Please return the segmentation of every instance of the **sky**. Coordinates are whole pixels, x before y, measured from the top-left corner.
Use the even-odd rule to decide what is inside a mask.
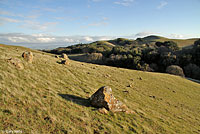
[[[82,43],[92,42],[98,40],[105,40],[123,37],[133,39],[150,35],[157,35],[172,38],[200,38],[200,0],[0,0],[0,43],[15,45],[20,45],[32,48],[51,48],[61,46],[65,46]]]

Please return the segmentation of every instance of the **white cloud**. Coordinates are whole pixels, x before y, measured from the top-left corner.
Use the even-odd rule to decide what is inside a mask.
[[[108,24],[107,22],[102,21],[100,22],[96,22],[88,24],[88,26],[100,26],[104,25],[104,26]]]
[[[90,42],[94,41],[92,37],[87,36],[83,38],[85,41]]]
[[[158,35],[158,33],[148,32],[140,32],[136,34],[135,33],[134,38],[140,38],[145,37],[151,35]]]
[[[0,43],[8,44],[13,45],[18,45],[33,48],[39,49],[43,49],[61,47],[65,47],[71,45],[73,45],[79,43],[87,43],[96,41],[101,40],[109,40],[117,38],[119,38],[119,35],[118,37],[114,36],[79,36],[81,35],[73,36],[55,36],[48,34],[44,34],[42,33],[29,35],[20,33],[12,33],[2,34],[0,32]],[[161,35],[161,34],[150,32],[141,32],[130,36],[120,36],[120,37],[132,39],[134,38],[143,37],[151,35],[158,35],[170,38],[200,38],[200,35],[196,36],[188,35],[170,34]]]
[[[157,9],[161,9],[169,4],[167,3],[169,2],[163,1],[161,1],[159,5],[158,4]]]
[[[133,4],[134,0],[121,0],[119,1],[115,1],[114,4],[125,6],[130,6],[132,2]]]
[[[45,34],[34,34],[30,35],[19,33],[8,33],[6,34],[0,34],[0,39],[1,43],[8,44],[26,46],[24,47],[39,48],[52,48],[66,46],[73,45],[79,43],[87,43],[99,40],[106,40],[113,39],[116,37],[108,36],[56,36]]]
[[[6,17],[0,17],[0,22],[3,24],[8,22],[13,23],[19,23],[20,21],[19,20]]]
[[[195,38],[200,38],[200,34],[199,36],[197,35],[191,35],[177,34],[170,34],[166,37],[176,39],[182,39]]]
[[[18,42],[29,42],[31,41],[26,38],[22,37],[8,37],[8,39],[9,41],[17,43]]]
[[[23,15],[14,13],[12,12],[1,9],[0,10],[0,15],[9,16],[19,17],[23,17]]]
[[[43,11],[52,12],[57,12],[59,10],[52,8],[42,8]]]
[[[172,39],[183,39],[196,38],[200,38],[200,35],[193,35],[179,34],[165,34],[153,32],[140,32],[132,36],[135,38],[142,38],[147,36],[154,35],[160,36]]]
[[[40,33],[38,34],[33,34],[30,36],[37,37],[41,37],[50,36],[47,34]]]
[[[45,37],[41,37],[43,38],[38,38],[36,39],[42,42],[40,43],[47,43],[52,42],[56,39],[52,37],[53,38]]]
[[[77,41],[74,40],[69,38],[64,39],[65,42],[67,42],[67,43],[73,43],[73,42],[77,42]],[[78,42],[79,42],[79,41]]]
[[[0,11],[0,15],[4,15],[13,16],[13,14],[7,11],[1,10]]]
[[[108,20],[110,20],[106,17],[102,17],[101,20],[87,24],[87,26],[83,26],[83,28],[86,28],[90,26],[104,26],[108,25]]]
[[[33,30],[47,31],[51,31],[54,27],[55,26],[59,23],[57,22],[51,22],[41,23],[36,21],[26,20],[25,20],[23,25],[22,26],[22,27],[29,28]]]
[[[40,17],[40,15],[38,14],[33,14],[35,15],[30,15],[25,17],[25,18],[32,19],[36,19]]]

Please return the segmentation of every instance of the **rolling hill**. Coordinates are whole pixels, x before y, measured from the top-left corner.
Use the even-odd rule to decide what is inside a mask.
[[[159,36],[156,36],[152,35],[150,36],[144,37],[143,39],[148,42],[156,42],[160,41],[158,42],[172,41],[176,42],[179,47],[186,47],[192,45],[193,45],[193,44],[197,39],[198,41],[198,38],[184,39],[171,39]]]
[[[111,133],[116,134],[128,133],[161,134],[188,134],[192,133],[196,134],[200,134],[200,86],[199,84],[178,76],[166,74],[146,72],[105,66],[79,62],[71,60],[69,65],[58,64],[59,59],[55,55],[22,47],[4,45],[0,45],[0,123],[0,131],[3,133],[10,131],[18,130],[24,133],[31,134],[41,133],[46,134],[51,133],[55,134],[80,133],[97,133],[107,134]],[[124,103],[134,112],[133,114],[119,113],[100,114],[96,108],[90,106],[89,97],[99,88],[106,85],[110,86],[116,98],[120,100]],[[24,51],[32,51],[34,56],[33,63],[26,62],[21,56]],[[7,60],[11,58],[15,59],[23,65],[25,69],[18,69]]]
[[[78,44],[66,47],[59,47],[55,49],[49,50],[44,50],[44,51],[56,54],[67,53],[86,53],[91,51],[91,52],[95,51],[93,50],[101,52],[106,51],[111,51],[112,49],[112,48],[121,46],[124,47],[130,46],[135,47],[140,47],[147,46],[144,44],[147,44],[151,46],[155,46],[155,43],[158,42],[172,41],[176,43],[180,48],[190,48],[193,46],[194,42],[198,40],[198,38],[186,39],[171,39],[159,36],[153,35],[142,38],[137,38],[136,40],[123,38],[118,38],[113,40],[97,41],[90,43],[82,44]]]

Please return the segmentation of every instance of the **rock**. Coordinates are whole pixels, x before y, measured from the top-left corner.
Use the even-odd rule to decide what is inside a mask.
[[[128,110],[124,113],[128,114],[132,114],[135,113],[131,110]]]
[[[104,77],[109,78],[112,76],[108,74],[105,74]]]
[[[44,118],[45,121],[51,123],[52,123],[52,119],[48,116]]]
[[[63,53],[61,56],[63,58],[67,60],[69,60],[68,56],[67,55]]]
[[[131,84],[126,86],[129,87],[131,87],[129,88],[133,87]]]
[[[148,96],[155,99],[156,97],[152,95]]]
[[[63,60],[62,59],[61,64],[68,65],[70,64],[69,60]]]
[[[129,91],[127,90],[122,91],[125,93],[129,93]]]
[[[23,64],[18,62],[15,64],[16,68],[18,68],[19,70],[23,70],[24,68]]]
[[[32,63],[33,59],[33,55],[31,51],[27,52],[24,52],[22,55],[23,58],[30,63]]]
[[[14,65],[17,69],[22,70],[24,69],[24,67],[22,63],[17,59],[10,58],[9,60],[8,58],[8,62],[9,62]]]
[[[98,111],[103,114],[108,114],[108,111],[104,108],[99,108]]]
[[[112,90],[111,88],[107,86],[104,86],[100,88],[90,97],[91,104],[92,106],[100,108],[104,108],[113,112],[126,112],[128,110],[127,106],[123,104],[123,103],[115,98],[112,94]]]

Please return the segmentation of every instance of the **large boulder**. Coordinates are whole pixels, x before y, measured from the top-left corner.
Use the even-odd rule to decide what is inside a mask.
[[[104,108],[110,111],[115,112],[123,112],[130,113],[130,111],[127,107],[126,105],[125,105],[120,101],[115,98],[112,93],[112,89],[111,88],[107,86],[104,86],[100,88],[90,97],[91,105],[98,108]]]
[[[33,59],[33,55],[31,51],[27,52],[24,52],[22,55],[23,58],[30,63],[32,63]]]
[[[166,69],[166,72],[170,74],[176,75],[184,77],[185,76],[182,68],[176,65],[170,65],[172,66],[168,66]]]
[[[67,60],[69,60],[68,56],[66,54],[62,53],[61,58],[63,58]]]

